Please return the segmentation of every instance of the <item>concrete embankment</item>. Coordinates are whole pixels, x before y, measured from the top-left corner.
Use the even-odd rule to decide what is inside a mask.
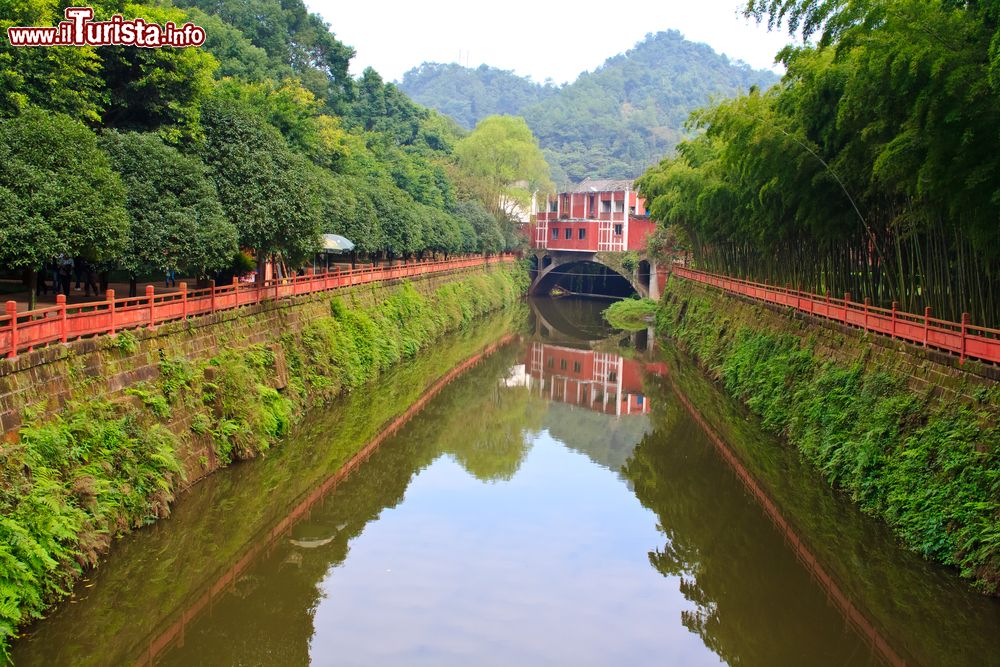
[[[983,592],[996,595],[1000,586],[1000,389],[993,369],[971,362],[961,365],[954,359],[898,341],[730,296],[714,289],[674,277],[669,282],[657,314],[657,332],[676,341],[733,396],[743,401],[761,420],[763,427],[781,436],[866,511],[883,519],[910,548],[935,561],[956,567]]]

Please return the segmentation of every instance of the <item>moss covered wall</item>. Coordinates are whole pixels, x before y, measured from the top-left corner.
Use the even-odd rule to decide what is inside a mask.
[[[0,656],[18,626],[40,616],[45,608],[61,597],[85,568],[95,565],[114,537],[166,515],[176,492],[208,473],[235,460],[253,457],[273,446],[304,410],[372,382],[382,371],[411,356],[443,334],[462,327],[483,314],[517,302],[527,288],[527,271],[519,264],[464,271],[412,282],[359,286],[350,290],[256,306],[164,326],[154,331],[131,332],[41,350],[0,365],[0,408],[5,416],[5,436],[0,442]]]
[[[849,494],[864,510],[885,520],[908,546],[929,559],[957,567],[984,592],[996,595],[1000,586],[1000,388],[987,369],[972,366],[963,370],[918,348],[734,298],[713,289],[674,277],[668,284],[657,315],[657,333],[674,340],[759,417],[766,429],[781,436],[824,474],[829,482]]]

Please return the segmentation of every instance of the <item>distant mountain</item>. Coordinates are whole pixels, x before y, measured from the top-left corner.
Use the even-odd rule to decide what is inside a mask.
[[[415,101],[449,116],[466,129],[472,129],[483,118],[495,114],[522,115],[526,108],[545,101],[558,94],[560,89],[552,84],[539,84],[526,77],[520,77],[512,72],[483,65],[475,69],[453,64],[425,63],[405,73],[400,88]]]
[[[626,53],[614,56],[594,71],[581,74],[573,83],[561,87],[540,84],[506,71],[484,66],[471,70],[457,65],[425,64],[406,73],[399,87],[414,100],[448,115],[467,128],[489,115],[500,113],[524,116],[539,140],[558,183],[579,182],[585,177],[634,178],[669,152],[686,135],[683,126],[691,111],[718,97],[727,97],[755,86],[768,88],[780,79],[770,70],[754,70],[744,63],[732,61],[706,45],[687,41],[677,30],[651,34]]]

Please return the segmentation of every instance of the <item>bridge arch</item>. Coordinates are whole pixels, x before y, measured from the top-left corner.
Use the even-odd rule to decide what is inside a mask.
[[[529,295],[546,295],[557,286],[571,292],[596,294],[625,297],[637,293],[642,296],[648,295],[648,283],[642,286],[635,275],[627,275],[618,268],[610,266],[594,254],[568,253],[550,253],[540,260],[540,268],[534,275]],[[546,258],[552,259],[549,263],[545,263]]]

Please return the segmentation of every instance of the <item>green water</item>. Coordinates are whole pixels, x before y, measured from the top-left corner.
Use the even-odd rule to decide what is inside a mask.
[[[219,472],[180,499],[171,518],[118,542],[106,562],[75,590],[73,597],[14,646],[16,665],[109,665],[147,663],[170,665],[511,665],[718,665],[1000,664],[1000,603],[977,596],[952,574],[900,549],[882,526],[857,511],[715,389],[684,357],[668,350],[652,356],[646,335],[613,335],[597,317],[605,302],[539,301],[449,338],[372,387],[308,417],[290,439],[265,458]],[[348,460],[430,390],[431,397],[347,475],[339,472]],[[509,333],[519,335],[443,384],[437,380]]]

